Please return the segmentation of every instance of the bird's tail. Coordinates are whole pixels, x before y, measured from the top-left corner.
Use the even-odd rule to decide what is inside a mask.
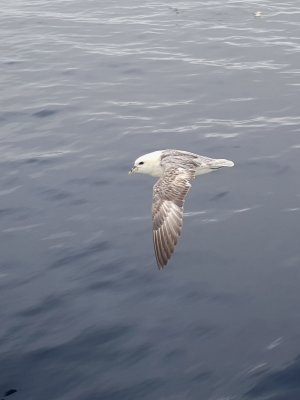
[[[224,159],[210,159],[208,163],[209,168],[213,169],[217,169],[223,167],[232,167],[234,166],[234,162],[230,160]]]

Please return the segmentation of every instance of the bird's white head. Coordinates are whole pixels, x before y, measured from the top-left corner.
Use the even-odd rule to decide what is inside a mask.
[[[160,164],[162,151],[157,151],[143,155],[135,160],[133,168],[129,171],[129,174],[137,173],[141,173],[150,175],[158,177],[161,176],[162,172],[163,172],[162,168]]]

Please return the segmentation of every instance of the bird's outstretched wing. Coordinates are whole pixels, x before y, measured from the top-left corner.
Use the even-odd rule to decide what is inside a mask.
[[[174,250],[181,232],[183,213],[183,207],[186,196],[191,186],[190,182],[195,176],[195,165],[193,162],[187,163],[181,163],[173,157],[172,162],[165,161],[164,172],[162,176],[156,183],[153,188],[152,221],[153,219],[153,240],[156,258],[159,269],[163,268],[168,262]]]

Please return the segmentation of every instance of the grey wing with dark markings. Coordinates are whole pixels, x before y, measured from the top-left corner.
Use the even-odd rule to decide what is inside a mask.
[[[187,167],[194,168],[205,167],[209,166],[215,162],[216,160],[208,157],[185,151],[173,150],[165,150],[161,157],[161,164],[163,167],[173,165],[178,167],[187,168]]]
[[[164,174],[157,182],[154,186],[153,191],[152,219],[153,221],[153,241],[156,258],[159,269],[163,268],[169,261],[176,245],[181,232],[183,213],[183,207],[186,196],[191,186],[190,181],[195,177],[195,169],[193,163],[187,165],[177,167],[172,163],[165,166]]]

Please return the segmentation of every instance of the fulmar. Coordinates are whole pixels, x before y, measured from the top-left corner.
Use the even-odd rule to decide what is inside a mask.
[[[215,159],[184,151],[169,149],[152,152],[137,158],[128,174],[137,173],[141,173],[150,175],[155,177],[159,177],[153,188],[152,218],[153,226],[153,242],[157,264],[159,269],[161,269],[166,266],[171,257],[181,232],[183,213],[183,209],[185,198],[191,186],[191,182],[196,176],[211,172],[223,167],[233,167],[235,163],[226,159]]]

